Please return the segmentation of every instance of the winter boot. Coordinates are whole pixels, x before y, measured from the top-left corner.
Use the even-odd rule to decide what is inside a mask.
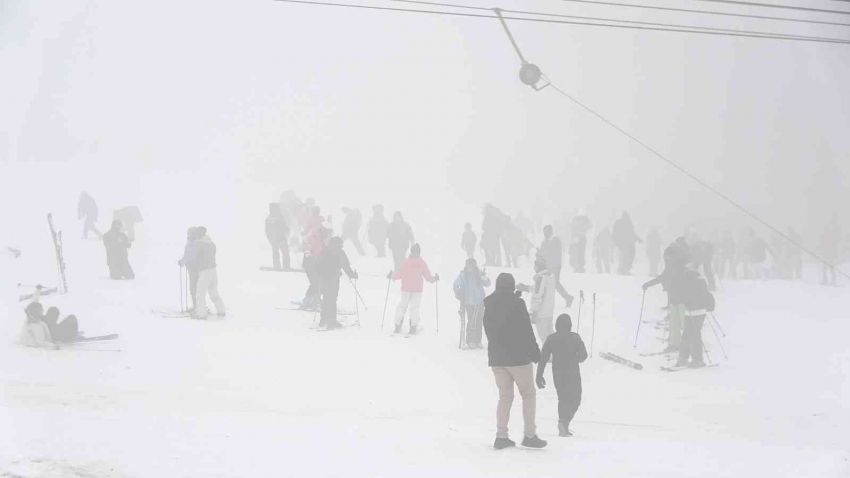
[[[568,428],[568,424],[566,424],[562,422],[558,422],[558,428],[559,436],[562,437],[567,437],[572,436]]]
[[[334,320],[329,322],[325,325],[327,330],[332,330],[337,329],[342,327],[342,324],[336,320]]]
[[[526,436],[522,442],[522,446],[529,448],[545,448],[547,445],[547,441],[540,439],[537,435],[530,437]]]
[[[494,448],[498,450],[502,449],[516,446],[516,443],[508,438],[499,438],[497,437],[494,443]]]
[[[688,365],[686,366],[689,368],[702,368],[706,366],[705,362],[699,361],[693,361]]]
[[[413,325],[410,326],[409,335],[416,335],[419,331],[419,326]]]
[[[394,331],[395,334],[400,334],[402,331],[402,324],[396,324]]]

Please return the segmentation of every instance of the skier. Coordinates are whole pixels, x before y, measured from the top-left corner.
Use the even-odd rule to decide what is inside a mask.
[[[650,276],[658,276],[658,268],[662,253],[661,238],[657,226],[653,226],[646,238],[646,251],[649,262],[649,272]]]
[[[789,227],[787,232],[788,237],[794,242],[786,246],[787,261],[789,269],[789,278],[792,280],[802,280],[802,276],[803,258],[802,251],[798,245],[803,243],[803,239],[793,227]]]
[[[106,250],[107,258],[107,262],[110,272],[110,278],[114,280],[130,280],[134,279],[134,272],[128,261],[128,250],[132,244],[125,233],[121,231],[123,223],[119,220],[114,220],[111,228],[107,233],[103,234],[102,239]]]
[[[684,241],[676,241],[665,249],[664,254],[665,268],[659,276],[643,284],[644,291],[651,287],[660,283],[667,292],[669,307],[668,313],[670,330],[668,337],[668,344],[665,351],[674,351],[679,349],[682,331],[682,324],[686,311],[682,289],[684,285],[684,279],[686,266],[689,261]]]
[[[207,229],[202,226],[197,228],[197,241],[195,242],[197,255],[198,280],[196,294],[195,307],[193,318],[206,321],[208,313],[206,305],[206,298],[208,293],[214,304],[218,318],[225,318],[226,312],[224,303],[218,292],[218,280],[216,264],[216,246],[207,234]]]
[[[142,216],[139,210],[136,206],[129,206],[113,211],[113,220],[121,221],[123,228],[123,232],[125,232],[130,242],[135,241],[135,230],[134,228],[137,223],[143,222]]]
[[[642,243],[643,241],[636,235],[633,224],[627,212],[623,212],[621,218],[614,224],[612,236],[614,247],[620,251],[619,257],[618,272],[621,275],[630,275],[635,256],[635,242]]]
[[[557,318],[555,333],[549,336],[542,347],[541,358],[537,369],[536,384],[542,390],[546,385],[544,374],[546,365],[552,356],[552,376],[558,399],[558,429],[560,437],[569,437],[573,435],[569,427],[581,402],[582,388],[580,369],[579,364],[585,361],[588,357],[586,347],[578,333],[571,332],[572,322],[569,314],[562,314]]]
[[[78,321],[74,315],[70,315],[58,323],[59,309],[52,307],[44,314],[43,306],[38,302],[32,302],[24,309],[27,319],[19,337],[21,343],[27,346],[34,347],[58,349],[58,343],[75,341],[79,336]]]
[[[187,232],[187,242],[184,248],[184,253],[182,257],[178,262],[178,265],[186,268],[189,280],[189,290],[193,306],[189,311],[190,313],[196,309],[196,297],[198,278],[199,274],[197,260],[197,248],[195,243],[200,238],[198,228],[194,227],[190,227]]]
[[[562,264],[562,244],[560,239],[553,235],[553,229],[551,225],[546,225],[543,230],[544,235],[544,239],[538,250],[538,257],[542,258],[555,280],[555,290],[563,297],[566,302],[566,308],[570,307],[574,298],[564,288],[560,283],[560,279]]]
[[[468,259],[473,259],[474,257],[475,246],[477,242],[477,237],[473,231],[470,223],[466,223],[464,232],[462,236],[461,243],[461,247],[466,253]]]
[[[714,273],[712,266],[713,262],[714,251],[711,243],[707,241],[701,240],[695,227],[689,227],[687,234],[687,238],[688,248],[690,252],[691,262],[696,266],[696,270],[699,271],[702,269],[702,273],[708,281],[708,286],[711,291],[716,289]]]
[[[571,231],[569,252],[570,258],[570,265],[576,273],[585,273],[586,255],[587,235],[592,227],[591,221],[581,210],[578,215],[571,221],[570,231]]]
[[[275,270],[288,270],[291,268],[288,242],[289,232],[286,220],[281,211],[279,203],[269,203],[269,215],[265,221],[265,232],[272,249],[273,261],[273,266]],[[284,259],[281,265],[281,255]]]
[[[349,260],[343,249],[343,239],[335,236],[330,238],[319,258],[317,268],[321,283],[322,298],[320,327],[335,329],[342,326],[337,319],[337,303],[339,292],[341,271],[345,271],[346,275],[352,279],[358,279],[358,274],[351,269]]]
[[[680,349],[676,367],[700,368],[705,366],[703,359],[703,343],[701,337],[701,332],[707,312],[714,309],[713,300],[705,280],[701,278],[697,270],[698,265],[692,264],[685,271],[683,276],[680,290],[683,303],[686,309]]]
[[[553,333],[553,326],[555,303],[555,279],[551,272],[547,269],[545,261],[539,258],[535,261],[534,268],[535,272],[534,281],[534,286],[529,311],[532,322],[535,326],[540,343],[545,343],[546,339]]]
[[[329,237],[330,231],[323,226],[324,220],[320,213],[320,207],[314,206],[311,216],[304,220],[306,231],[304,257],[302,261],[302,265],[309,282],[309,286],[301,303],[299,308],[306,309],[318,308],[321,291],[320,283],[321,281],[318,275],[318,259],[324,247],[325,240]]]
[[[767,268],[764,263],[767,259],[767,253],[769,252],[771,257],[775,257],[774,252],[766,242],[755,234],[751,229],[750,232],[750,240],[748,246],[747,256],[748,268],[752,268],[753,276],[757,279],[768,279],[770,275]]]
[[[720,262],[719,275],[721,278],[726,277],[737,278],[736,245],[735,240],[731,232],[727,230],[723,234],[719,247],[721,260]],[[728,275],[726,274],[727,270],[730,271]]]
[[[540,349],[535,339],[526,305],[515,290],[516,284],[513,275],[503,272],[497,278],[494,292],[485,299],[484,329],[488,342],[488,359],[499,393],[499,399],[497,409],[497,432],[494,444],[494,449],[502,449],[515,446],[515,442],[510,440],[508,427],[515,383],[522,398],[524,433],[523,446],[533,448],[544,448],[548,443],[538,437],[536,431],[536,394],[533,363],[537,363],[540,358]]]
[[[524,238],[521,231],[513,225],[509,217],[505,215],[505,222],[503,227],[502,244],[503,244],[507,267],[519,267],[518,258],[522,253]]]
[[[594,240],[594,255],[596,263],[596,272],[601,273],[610,274],[611,270],[612,254],[612,238],[610,226],[605,226],[596,236]]]
[[[78,219],[81,219],[85,217],[83,228],[82,238],[86,239],[90,230],[99,238],[103,237],[97,229],[95,225],[98,218],[99,212],[98,207],[95,201],[87,192],[83,192],[80,197],[78,203]]]
[[[483,301],[486,295],[484,288],[492,284],[486,273],[478,268],[475,258],[468,258],[465,267],[460,273],[453,284],[453,290],[460,303],[460,310],[461,320],[466,319],[466,335],[465,340],[468,347],[480,349],[484,347],[481,343],[482,337],[482,320],[484,313]]]
[[[412,229],[409,224],[405,221],[400,211],[395,211],[393,218],[393,222],[389,225],[387,233],[389,246],[392,252],[394,263],[394,271],[399,271],[400,264],[404,261],[410,247],[415,242]]]
[[[480,246],[485,255],[485,262],[484,266],[501,266],[501,249],[502,223],[501,212],[490,204],[485,204],[484,209],[484,218],[482,224],[482,232],[480,240]]]
[[[370,220],[368,226],[368,237],[369,241],[375,248],[377,252],[377,257],[382,258],[386,257],[385,250],[389,224],[384,215],[384,207],[381,205],[375,205],[373,208],[373,216]]]
[[[410,308],[410,322],[409,335],[415,335],[419,329],[418,325],[420,320],[420,308],[424,283],[423,279],[431,283],[439,282],[439,274],[432,275],[428,266],[421,257],[421,249],[419,244],[414,244],[410,251],[410,257],[404,260],[396,271],[388,273],[388,279],[394,280],[401,280],[402,297],[396,309],[394,334],[401,333],[405,314]]]
[[[837,216],[835,216],[825,229],[821,237],[821,251],[822,257],[825,262],[821,264],[821,285],[837,286],[837,281],[836,268],[839,257],[839,244],[841,236],[840,230],[838,225]]]
[[[350,240],[353,244],[357,252],[361,256],[366,256],[359,238],[360,229],[362,225],[362,214],[358,209],[342,208],[342,210],[345,215],[342,226],[342,233],[341,238],[343,241]]]

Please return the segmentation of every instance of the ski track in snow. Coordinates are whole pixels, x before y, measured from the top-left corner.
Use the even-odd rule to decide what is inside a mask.
[[[129,254],[139,279],[132,282],[104,281],[103,250],[97,242],[66,240],[70,295],[43,297],[42,302],[78,316],[87,335],[121,333],[120,340],[108,343],[122,352],[25,349],[14,344],[24,315],[13,285],[3,287],[0,329],[0,477],[331,476],[395,477],[472,476],[772,476],[848,476],[850,354],[846,345],[848,297],[844,289],[778,282],[726,282],[718,298],[717,317],[728,336],[723,340],[730,359],[725,361],[708,326],[702,333],[712,359],[721,367],[670,374],[657,370],[668,358],[638,356],[661,348],[661,331],[643,323],[637,350],[632,347],[640,302],[640,277],[564,274],[570,292],[586,291],[580,331],[589,347],[592,325],[592,291],[598,293],[594,356],[582,365],[584,399],[572,427],[577,436],[565,440],[556,436],[557,402],[549,371],[547,389],[538,392],[538,434],[550,442],[546,450],[492,450],[497,393],[484,351],[458,351],[458,309],[449,285],[461,260],[433,255],[434,270],[441,271],[439,336],[436,332],[434,288],[427,288],[422,303],[423,333],[407,341],[389,338],[399,283],[391,288],[385,327],[380,330],[387,280],[364,275],[357,284],[370,309],[360,308],[361,327],[321,335],[310,332],[314,314],[273,309],[301,296],[307,283],[303,274],[270,274],[256,269],[266,252],[237,261],[220,245],[219,276],[229,318],[207,322],[163,317],[153,309],[179,309],[176,260],[182,245],[136,245]],[[658,319],[665,299],[660,290],[648,292],[643,319]],[[356,268],[379,276],[387,263],[349,253]],[[644,371],[635,371],[597,357],[606,350],[643,364]],[[520,397],[516,394],[511,421],[512,438],[521,440]],[[339,307],[354,310],[354,292],[343,279]],[[6,285],[18,282],[14,268],[5,268],[0,275]],[[518,281],[529,281],[530,270],[517,271]],[[577,323],[577,301],[570,312]]]

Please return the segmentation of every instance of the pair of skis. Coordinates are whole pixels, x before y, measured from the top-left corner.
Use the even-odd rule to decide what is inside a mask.
[[[48,214],[47,219],[54,245],[59,274],[61,289],[61,293],[65,294],[68,290],[65,272],[65,265],[63,252],[62,231],[57,232],[54,226],[53,221],[52,214]]]

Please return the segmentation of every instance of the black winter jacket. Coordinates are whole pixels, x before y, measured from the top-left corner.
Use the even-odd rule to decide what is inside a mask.
[[[553,374],[560,375],[567,375],[571,377],[580,378],[580,372],[579,363],[584,362],[588,357],[586,347],[581,338],[578,334],[570,331],[564,332],[559,331],[549,335],[542,349],[540,364],[537,371],[537,376],[543,376],[545,368],[551,355],[553,358]]]
[[[497,291],[484,299],[485,311],[483,322],[484,330],[488,340],[489,367],[503,367],[522,366],[540,360],[540,350],[535,338],[526,304],[523,300],[512,292],[506,291]]]

